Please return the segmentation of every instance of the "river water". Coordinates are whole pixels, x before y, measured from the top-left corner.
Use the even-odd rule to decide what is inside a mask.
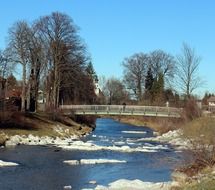
[[[139,179],[143,181],[154,182],[165,182],[171,180],[170,176],[173,169],[176,167],[177,163],[180,159],[180,154],[175,151],[170,145],[162,144],[157,142],[145,141],[144,138],[151,137],[153,136],[153,131],[146,127],[137,127],[120,123],[111,119],[97,119],[96,124],[96,128],[94,132],[81,140],[85,142],[90,142],[99,146],[119,147],[124,146],[133,149],[143,147],[157,151],[145,152],[137,151],[132,152],[105,150],[90,151],[78,150],[65,150],[60,148],[48,146],[26,146],[22,145],[11,148],[6,148],[0,149],[0,159],[6,161],[18,162],[19,166],[13,167],[8,167],[0,168],[0,190],[63,190],[65,186],[72,186],[72,190],[79,190],[85,188],[94,188],[96,185],[88,183],[94,179],[99,185],[106,185],[119,179],[127,179],[131,180],[135,179]],[[106,164],[97,164],[91,165],[87,164],[81,165],[69,165],[62,162],[66,160],[79,160],[82,159],[109,159],[124,160],[128,163]]]

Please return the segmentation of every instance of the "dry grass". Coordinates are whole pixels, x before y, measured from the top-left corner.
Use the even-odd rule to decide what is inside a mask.
[[[184,137],[190,141],[190,152],[192,153],[194,160],[193,158],[193,163],[190,164],[199,166],[199,170],[202,170],[201,169],[209,166],[210,167],[214,166],[215,162],[215,118],[207,117],[201,117],[186,124],[183,128]]]
[[[202,177],[197,180],[195,179],[191,179],[186,183],[182,184],[180,185],[182,186],[173,188],[170,190],[215,190],[215,176],[212,172],[212,170],[211,168],[207,168],[203,170],[201,174],[202,174]]]
[[[59,115],[59,121],[53,121],[51,118],[50,114],[43,113],[29,114],[23,114],[19,112],[13,112],[15,113],[0,114],[5,116],[1,117],[0,128],[0,133],[3,136],[23,135],[27,135],[31,134],[37,136],[63,137],[65,137],[73,135],[82,135],[91,131],[90,127],[84,126],[83,126],[75,122],[71,119],[67,117],[64,117]],[[56,127],[61,128],[65,131],[68,131],[65,133],[60,133],[56,131]]]
[[[121,122],[131,124],[137,126],[146,126],[151,128],[155,131],[160,133],[161,134],[165,133],[171,130],[178,129],[183,124],[183,120],[182,119],[172,118],[167,118],[149,117],[142,117],[138,116],[134,117],[128,116],[130,117],[121,117],[120,120]]]
[[[202,112],[196,103],[196,100],[191,98],[192,99],[188,99],[185,103],[183,110],[183,112],[181,116],[186,122],[188,122],[200,117],[201,117],[202,113]]]
[[[7,139],[7,135],[6,135],[3,133],[4,134],[0,134],[0,146],[4,145]]]

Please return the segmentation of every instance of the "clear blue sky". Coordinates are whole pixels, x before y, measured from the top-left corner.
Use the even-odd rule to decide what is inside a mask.
[[[43,16],[55,11],[63,12],[71,16],[76,24],[80,27],[80,35],[85,41],[92,58],[95,69],[98,75],[104,75],[107,77],[113,76],[122,77],[122,68],[121,64],[124,58],[138,52],[143,52],[147,53],[156,49],[161,49],[174,55],[180,53],[182,43],[186,42],[191,46],[195,48],[198,55],[202,56],[202,61],[200,65],[200,74],[207,83],[204,88],[201,88],[198,92],[202,93],[207,90],[211,92],[215,92],[215,12],[215,1],[211,0],[1,0],[0,5],[0,50],[5,48],[8,29],[16,20],[26,20],[31,22],[41,16]]]

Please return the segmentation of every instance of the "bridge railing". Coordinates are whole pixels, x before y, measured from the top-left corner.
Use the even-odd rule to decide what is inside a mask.
[[[144,115],[157,115],[176,116],[180,116],[182,109],[170,107],[166,107],[148,106],[139,106],[125,105],[127,106],[119,105],[61,105],[60,108],[61,109],[65,111],[70,111],[72,112],[81,114],[81,113],[85,114],[90,113],[100,114],[104,113],[108,114],[126,114],[133,115],[137,114]]]

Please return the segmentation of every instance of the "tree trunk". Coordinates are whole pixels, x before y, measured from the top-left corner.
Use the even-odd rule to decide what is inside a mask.
[[[26,63],[23,62],[23,68],[22,83],[22,89],[21,100],[22,102],[21,107],[21,111],[24,112],[25,112],[26,98]]]
[[[54,73],[54,77],[53,92],[53,103],[55,110],[58,106],[58,101],[59,99],[58,96],[59,98],[58,91],[59,93],[58,88],[59,88],[58,81],[58,72],[57,63],[55,63]]]

